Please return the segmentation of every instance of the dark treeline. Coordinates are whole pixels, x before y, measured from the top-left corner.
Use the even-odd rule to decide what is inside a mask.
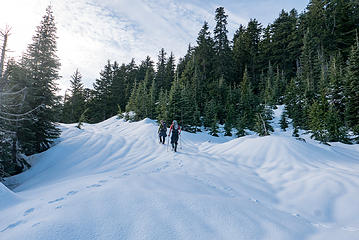
[[[7,163],[17,161],[21,153],[28,155],[46,150],[59,133],[53,122],[78,123],[79,128],[82,122],[96,123],[120,113],[127,119],[137,121],[147,117],[154,119],[163,119],[169,123],[175,119],[188,131],[197,132],[202,125],[209,130],[212,135],[218,135],[218,124],[224,124],[225,135],[232,135],[232,128],[237,136],[245,135],[247,129],[258,132],[261,136],[270,134],[271,130],[272,109],[279,104],[285,104],[286,108],[281,120],[281,127],[285,130],[289,123],[293,124],[295,137],[300,129],[307,130],[316,139],[322,142],[339,141],[347,143],[359,142],[359,70],[359,45],[358,41],[359,19],[359,2],[355,0],[311,0],[304,12],[300,14],[294,9],[289,12],[282,10],[272,24],[263,27],[256,19],[251,19],[246,26],[240,25],[231,40],[228,35],[227,24],[227,15],[222,7],[217,8],[215,14],[215,25],[212,31],[205,21],[198,34],[195,46],[189,46],[186,55],[176,60],[174,55],[161,49],[156,60],[147,58],[138,64],[133,60],[129,64],[107,61],[92,89],[84,88],[80,72],[76,70],[71,79],[71,88],[67,91],[62,102],[55,94],[59,65],[56,55],[56,29],[50,7],[27,50],[20,62],[9,62],[5,71],[7,77],[0,78],[1,92],[15,93],[20,90],[17,107],[7,110],[6,115],[0,115],[0,121],[5,131],[0,132],[1,148],[0,153],[1,159],[13,159]],[[19,119],[19,115],[31,112],[31,117]]]

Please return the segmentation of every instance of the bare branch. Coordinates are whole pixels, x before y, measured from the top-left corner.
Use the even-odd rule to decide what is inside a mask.
[[[10,36],[10,32],[11,28],[8,26],[7,25],[4,31],[0,31],[0,33],[3,38],[3,43],[1,51],[0,62],[0,83],[4,82],[6,80],[4,79],[3,78],[4,65],[5,59],[5,55],[7,44],[8,37]]]
[[[26,87],[22,89],[15,92],[0,92],[0,97],[5,96],[15,95],[19,94],[23,92],[28,88]]]
[[[22,117],[30,114],[38,109],[42,107],[44,107],[44,105],[42,104],[33,109],[27,112],[19,114],[14,114],[0,111],[0,115],[1,114],[14,117]]]

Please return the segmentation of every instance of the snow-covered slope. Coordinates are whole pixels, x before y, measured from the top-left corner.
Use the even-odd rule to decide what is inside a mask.
[[[87,239],[301,239],[359,239],[359,145],[345,145],[336,143],[331,146],[321,145],[309,139],[307,143],[299,141],[278,130],[276,117],[274,124],[276,131],[272,136],[265,137],[249,136],[237,139],[225,137],[216,138],[203,133],[195,134],[183,133],[178,153],[174,153],[164,145],[158,144],[156,123],[148,119],[133,124],[114,117],[101,123],[92,125],[86,124],[81,131],[73,125],[61,125],[63,132],[59,143],[48,151],[31,157],[33,168],[8,180],[18,186],[11,192],[0,183],[0,239]]]

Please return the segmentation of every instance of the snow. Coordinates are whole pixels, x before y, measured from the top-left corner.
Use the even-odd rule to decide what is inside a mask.
[[[84,124],[84,129],[77,129],[74,124],[61,124],[62,134],[58,144],[45,152],[30,157],[33,168],[7,180],[7,184],[16,185],[12,192],[0,183],[0,239],[37,239],[56,239],[60,240],[77,239],[234,239],[359,239],[359,146],[331,142],[331,146],[320,144],[303,134],[306,143],[291,137],[292,127],[282,133],[278,124],[283,106],[274,111],[273,127],[275,131],[271,136],[261,137],[253,135],[240,138],[222,137],[217,138],[204,133],[194,134],[183,132],[177,154],[173,152],[167,146],[159,144],[157,136],[157,123],[148,119],[132,123],[114,117],[98,124]]]
[[[0,182],[0,211],[3,209],[7,208],[15,204],[20,202],[21,200],[16,194],[11,191]]]

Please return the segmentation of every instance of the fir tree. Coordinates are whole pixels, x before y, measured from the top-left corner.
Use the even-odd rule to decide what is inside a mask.
[[[110,61],[108,61],[104,68],[100,73],[100,78],[96,80],[93,86],[95,91],[95,95],[93,100],[93,104],[91,104],[89,111],[89,115],[92,122],[96,122],[103,121],[112,116],[116,114],[117,110],[117,105],[113,105],[113,102],[111,98],[112,94],[111,95],[112,88],[111,88],[113,80],[113,70]]]
[[[26,154],[31,154],[43,151],[49,148],[54,140],[59,136],[60,131],[54,123],[55,119],[55,114],[53,108],[59,100],[55,94],[58,89],[56,83],[60,77],[58,73],[60,66],[59,60],[56,54],[57,50],[56,41],[57,38],[56,33],[57,30],[51,6],[46,8],[46,14],[44,15],[40,24],[37,28],[32,42],[29,46],[21,61],[21,65],[25,69],[27,77],[26,85],[28,88],[28,92],[26,100],[28,109],[32,109],[39,106],[43,106],[41,111],[34,113],[31,121],[25,121],[19,129],[18,136],[23,149]]]
[[[167,82],[169,74],[167,70],[166,72],[166,66],[167,60],[166,56],[167,54],[163,48],[162,48],[159,53],[158,58],[157,67],[156,78],[155,76],[157,86],[155,86],[159,89],[165,90],[169,90],[168,87],[169,85],[170,87],[170,83]],[[173,66],[169,66],[170,68]]]
[[[156,106],[157,118],[159,120],[163,120],[168,123],[172,122],[171,121],[170,117],[169,119],[168,106],[168,99],[167,92],[165,92],[162,90],[159,94],[159,98],[157,108]]]
[[[116,61],[115,61],[112,66],[112,82],[110,87],[111,91],[111,104],[116,105],[120,105],[120,109],[125,109],[126,105],[126,86],[125,88],[126,82],[126,67],[123,63],[120,67]]]
[[[288,128],[287,114],[286,111],[283,111],[282,115],[281,116],[280,122],[280,126],[283,131],[286,131],[286,128]]]
[[[359,135],[359,103],[359,49],[359,45],[353,47],[350,56],[348,65],[347,70],[346,79],[347,77],[346,86],[346,113],[345,115],[348,126],[353,130],[356,135]]]
[[[65,98],[63,112],[63,116],[64,122],[69,123],[77,122],[84,111],[85,105],[85,100],[83,94],[84,89],[83,88],[83,84],[81,81],[82,76],[81,75],[77,69],[73,75],[71,77],[71,81],[70,79],[71,86],[70,90],[71,96],[66,96],[66,94],[65,93]]]
[[[343,123],[343,122],[340,118],[338,111],[332,106],[330,106],[329,110],[326,115],[326,127],[328,139],[329,142],[338,142],[349,143],[349,141],[347,135],[347,130]]]
[[[236,137],[241,137],[246,135],[245,129],[246,127],[246,122],[247,116],[246,118],[245,114],[243,115],[238,115],[236,122],[236,123],[235,127],[237,131],[236,135],[238,136]]]
[[[204,118],[204,125],[205,127],[210,129],[217,126],[217,105],[215,100],[213,99],[211,99],[206,105],[205,109]],[[214,121],[216,121],[216,124],[214,124]],[[215,130],[213,129],[212,129],[213,131]]]
[[[227,34],[228,33],[227,26],[227,15],[226,15],[223,7],[218,7],[216,10],[216,17],[215,15],[216,25],[214,31],[214,47],[216,54],[216,74],[218,80],[222,76],[226,81],[231,82],[233,78],[232,55]]]
[[[272,67],[270,63],[269,64],[268,70],[267,74],[265,92],[264,97],[264,101],[266,105],[274,105],[275,101],[274,99],[275,95],[273,84],[274,80],[274,76]]]
[[[209,132],[212,136],[218,136],[218,127],[217,108],[216,100],[212,99],[206,104],[204,119],[204,126],[208,128]]]
[[[333,109],[334,112],[335,110],[338,114],[339,119],[343,122],[344,122],[344,114],[345,110],[344,99],[344,86],[342,72],[341,67],[337,60],[335,56],[331,58],[329,70],[329,79],[328,94],[329,102]]]
[[[324,106],[317,101],[314,101],[310,108],[309,117],[309,126],[312,132],[312,136],[310,137],[314,137],[317,141],[318,140],[322,142],[327,142],[327,134],[325,121],[326,115],[325,111]]]
[[[232,136],[232,128],[234,127],[235,119],[234,120],[235,116],[234,106],[231,104],[227,104],[226,109],[226,117],[224,129],[225,131],[225,136]]]
[[[242,122],[243,120],[244,125],[250,127],[248,128],[253,128],[254,112],[255,101],[254,96],[251,87],[250,81],[248,77],[247,70],[245,70],[244,74],[243,79],[240,86],[240,99],[239,104],[241,119]]]
[[[193,128],[194,123],[193,123],[196,106],[194,105],[196,102],[194,98],[190,87],[188,86],[184,86],[181,91],[181,123],[183,130],[189,131],[191,132],[195,131]]]
[[[194,70],[194,80],[196,84],[196,95],[199,106],[200,111],[203,111],[204,108],[205,98],[208,98],[207,93],[208,85],[213,78],[214,64],[215,55],[214,46],[214,42],[209,31],[208,23],[205,22],[197,37],[197,46],[194,50],[194,57],[195,55],[194,62],[195,63]]]
[[[172,83],[175,79],[175,58],[172,52],[168,58],[167,63],[166,61],[165,72],[166,76],[165,81],[165,89],[168,90],[172,87],[171,86]]]
[[[171,88],[169,95],[168,112],[168,117],[172,120],[170,121],[175,120],[180,121],[182,115],[181,108],[182,99],[181,98],[181,87],[179,81],[174,81]]]

